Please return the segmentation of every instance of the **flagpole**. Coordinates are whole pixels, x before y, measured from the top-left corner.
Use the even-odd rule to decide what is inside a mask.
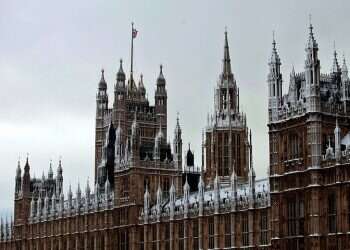
[[[134,28],[133,27],[134,23],[132,21],[132,25],[131,40],[131,81],[133,78],[133,38],[134,40],[133,36],[133,32]]]

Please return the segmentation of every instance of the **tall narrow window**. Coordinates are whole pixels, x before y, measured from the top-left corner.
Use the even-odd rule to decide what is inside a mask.
[[[144,250],[144,228],[142,227],[140,227],[139,232],[139,250]]]
[[[128,250],[129,248],[129,239],[128,230],[126,229],[120,229],[118,236],[119,240],[119,249],[122,250]]]
[[[297,211],[296,207],[296,203],[295,199],[288,201],[287,210],[287,216],[288,234],[289,236],[293,236],[296,235],[296,213]]]
[[[177,249],[182,250],[184,249],[184,225],[183,221],[180,221],[178,224],[178,232],[179,242],[178,240],[179,244],[179,248]]]
[[[249,228],[248,219],[248,215],[249,214],[245,213],[243,214],[242,215],[242,225],[241,223],[242,229],[242,245],[244,246],[248,246],[249,244]]]
[[[337,216],[336,197],[337,196],[333,193],[328,195],[328,225],[329,233],[336,233],[337,228],[336,224]]]
[[[225,229],[225,237],[224,241],[225,243],[225,247],[231,247],[231,216],[232,215],[228,214],[223,217],[224,221]]]
[[[166,223],[165,226],[165,250],[170,250],[170,223]]]
[[[152,227],[152,250],[157,250],[157,232],[155,223]]]
[[[208,220],[208,241],[209,249],[213,249],[214,247],[214,219],[213,217],[209,217]]]
[[[193,223],[192,230],[193,241],[193,245],[192,249],[199,249],[199,230],[198,219],[194,219],[192,223]]]
[[[268,243],[268,228],[267,215],[267,211],[265,210],[260,212],[260,244],[263,245],[267,245]]]

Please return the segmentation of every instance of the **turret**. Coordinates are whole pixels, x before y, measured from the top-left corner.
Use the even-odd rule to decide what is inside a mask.
[[[104,77],[104,71],[102,68],[101,73],[101,77],[100,81],[98,85],[98,89],[96,99],[97,106],[96,111],[96,118],[102,118],[105,114],[106,111],[108,107],[108,101],[107,88],[107,84]]]
[[[30,171],[29,160],[27,156],[25,167],[24,165],[24,172],[22,180],[22,190],[23,196],[30,196]]]
[[[272,48],[272,52],[270,60],[268,64],[269,66],[268,82],[269,96],[268,110],[269,114],[269,120],[270,122],[275,121],[278,119],[278,112],[280,108],[282,101],[282,76],[280,68],[281,68],[281,61],[276,48],[276,42],[274,37],[273,36]]]
[[[126,102],[126,90],[125,81],[126,77],[123,69],[122,60],[120,60],[120,64],[118,72],[116,78],[116,83],[114,91],[114,98],[113,111],[114,121],[120,120],[124,121],[125,119],[126,105],[125,100]]]
[[[166,130],[167,120],[167,96],[166,85],[166,81],[163,74],[163,67],[164,66],[160,65],[160,72],[157,81],[155,95],[155,106],[156,120],[157,124],[162,124],[165,128],[162,127],[162,130],[164,130],[164,137],[167,138]]]
[[[173,147],[174,151],[174,164],[176,169],[182,169],[182,133],[181,128],[179,122],[179,117],[177,117],[177,121],[174,133]]]
[[[320,85],[319,87],[320,79],[320,62],[318,58],[318,45],[314,37],[312,24],[310,22],[309,29],[309,36],[307,45],[305,49],[306,53],[305,68],[305,93],[307,105],[307,112],[315,112],[320,111]]]

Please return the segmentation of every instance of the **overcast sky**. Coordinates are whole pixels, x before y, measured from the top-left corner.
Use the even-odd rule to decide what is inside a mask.
[[[266,176],[268,164],[267,105],[267,64],[271,51],[272,30],[276,30],[276,38],[282,62],[282,68],[285,90],[293,63],[297,71],[302,71],[305,57],[304,49],[307,38],[308,14],[312,14],[315,36],[319,44],[322,72],[330,71],[334,39],[340,55],[350,55],[349,14],[350,2],[345,1],[280,1],[266,0],[262,1],[204,0],[193,1],[183,0],[171,1],[161,0],[141,1],[131,0],[123,1],[79,0],[43,1],[0,0],[0,172],[0,215],[13,209],[14,180],[18,156],[23,168],[26,152],[30,154],[31,175],[41,176],[43,170],[47,171],[51,158],[56,172],[58,158],[62,155],[65,188],[71,183],[74,189],[79,181],[85,185],[87,177],[93,180],[95,98],[101,68],[104,67],[111,103],[114,83],[120,57],[125,61],[124,70],[130,72],[130,24],[133,20],[139,32],[134,44],[135,49],[134,68],[137,75],[143,73],[150,102],[154,103],[155,82],[159,71],[159,64],[163,63],[168,92],[168,133],[172,138],[176,112],[180,112],[180,120],[183,132],[184,149],[190,141],[199,165],[201,132],[205,124],[207,112],[213,110],[213,89],[220,73],[223,54],[224,30],[227,25],[233,72],[240,90],[241,109],[247,113],[248,125],[252,128],[254,163],[258,177]]]

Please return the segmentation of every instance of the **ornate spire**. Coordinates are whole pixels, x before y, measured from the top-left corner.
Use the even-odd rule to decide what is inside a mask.
[[[332,73],[336,73],[340,72],[340,69],[337,58],[337,54],[335,44],[335,40],[334,43],[334,49],[333,56],[334,54],[333,58]]]
[[[90,196],[91,188],[90,190],[89,179],[87,179],[87,181],[85,189],[85,196],[88,197]]]
[[[181,138],[181,128],[179,122],[179,113],[177,113],[176,124],[175,128],[175,132],[174,132],[175,134],[175,138],[179,138],[179,135]]]
[[[163,66],[164,65],[160,64],[160,70],[159,75],[157,79],[157,85],[165,84],[165,78],[163,74]]]
[[[223,64],[222,75],[222,79],[229,79],[233,78],[233,76],[231,68],[231,63],[229,51],[229,48],[227,34],[227,30],[225,28],[225,36],[224,53]]]
[[[101,78],[99,84],[99,90],[106,90],[107,88],[107,84],[105,80],[104,73],[104,69],[101,69]]]
[[[16,178],[21,178],[21,173],[20,160],[18,160],[18,162],[16,172]]]
[[[57,170],[57,175],[61,176],[63,171],[62,166],[62,161],[60,157],[59,162],[59,164]]]
[[[343,55],[343,60],[342,69],[342,73],[346,74],[347,75],[348,74],[348,70],[346,62],[345,55]]]
[[[52,160],[50,160],[50,162],[48,174],[48,179],[53,179],[53,173],[52,164]]]
[[[313,26],[311,20],[311,14],[309,17],[309,35],[308,40],[307,49],[317,49],[318,47],[318,45],[314,37],[313,30]]]
[[[273,30],[273,35],[272,48],[272,52],[270,60],[270,66],[275,65],[281,65],[280,56],[279,58],[278,52],[276,47],[275,34]]]
[[[120,64],[119,69],[117,73],[117,80],[120,81],[124,81],[125,79],[125,74],[123,68],[123,61],[124,60],[120,59]]]
[[[29,162],[29,155],[27,152],[26,163],[24,167],[24,174],[27,174],[25,173],[29,174],[30,167]]]

